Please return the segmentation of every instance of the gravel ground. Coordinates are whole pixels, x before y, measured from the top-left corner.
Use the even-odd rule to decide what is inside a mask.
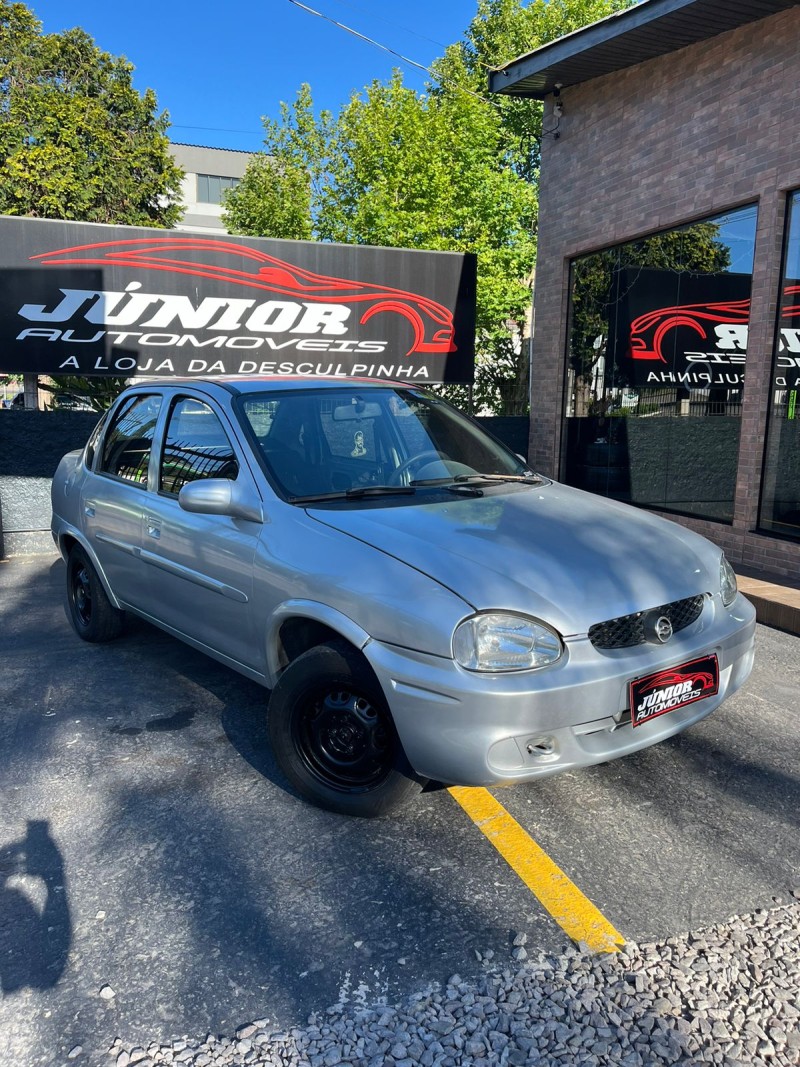
[[[585,1067],[715,1063],[730,1067],[793,1067],[800,1064],[800,903],[791,902],[694,933],[653,944],[628,943],[616,954],[593,957],[575,948],[558,955],[528,955],[524,933],[514,938],[513,967],[498,967],[494,958],[475,961],[484,973],[469,982],[454,974],[445,986],[416,992],[399,1005],[365,1003],[357,991],[344,990],[338,1004],[308,1018],[307,1025],[278,1033],[263,1019],[239,1028],[235,1035],[179,1039],[168,1045],[129,1049],[116,1042],[109,1051],[109,1063],[115,1067],[179,1064],[200,1067],[337,1067],[340,1063],[360,1067],[497,1067],[523,1065]],[[82,1050],[74,1048],[70,1056],[78,1060]]]

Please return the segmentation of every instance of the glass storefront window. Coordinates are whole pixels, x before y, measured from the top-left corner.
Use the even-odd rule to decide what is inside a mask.
[[[732,522],[756,225],[756,206],[751,206],[576,259],[572,271],[565,416],[564,480],[573,485],[642,506],[725,522]]]
[[[789,197],[787,233],[779,301],[779,316],[773,365],[772,402],[769,413],[760,516],[760,529],[800,539],[800,192],[796,192]]]

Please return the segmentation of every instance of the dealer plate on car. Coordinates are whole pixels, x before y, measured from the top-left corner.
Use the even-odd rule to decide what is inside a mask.
[[[680,665],[659,671],[632,681],[629,685],[629,690],[632,726],[636,727],[664,714],[716,694],[719,688],[719,668],[716,654],[710,654]]]

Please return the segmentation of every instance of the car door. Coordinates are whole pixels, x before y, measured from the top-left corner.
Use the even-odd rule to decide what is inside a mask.
[[[147,596],[141,558],[143,522],[146,509],[148,477],[154,439],[162,398],[157,392],[129,396],[117,407],[103,436],[102,451],[94,459],[94,470],[89,473],[83,486],[81,502],[83,529],[113,592],[123,606],[145,607]]]
[[[244,480],[257,498],[254,479],[220,412],[206,399],[188,393],[174,396],[167,412],[154,491],[149,493],[143,531],[142,558],[147,568],[148,612],[157,621],[224,658],[262,673],[265,653],[256,639],[252,610],[253,565],[262,523],[224,515],[189,513],[180,507],[178,495],[183,485],[205,478]]]

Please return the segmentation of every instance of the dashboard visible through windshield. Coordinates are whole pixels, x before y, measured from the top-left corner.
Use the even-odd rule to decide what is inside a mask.
[[[245,395],[239,407],[256,441],[265,469],[278,489],[288,500],[299,503],[325,499],[372,499],[382,496],[413,497],[415,487],[426,485],[453,485],[460,492],[479,492],[481,485],[510,480],[529,481],[536,478],[523,461],[438,396],[402,387],[366,385],[363,389],[350,386],[339,389],[306,389]]]

